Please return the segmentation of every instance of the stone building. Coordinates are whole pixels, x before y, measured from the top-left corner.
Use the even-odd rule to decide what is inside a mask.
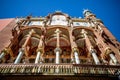
[[[35,80],[69,80],[115,80],[119,79],[120,75],[120,44],[107,28],[106,28],[101,20],[97,18],[95,14],[88,10],[84,10],[83,14],[85,18],[73,18],[66,14],[59,11],[50,14],[45,17],[36,17],[28,16],[25,18],[18,18],[12,19],[8,22],[5,20],[1,23],[2,27],[0,33],[0,52],[1,50],[0,59],[0,80],[17,80],[15,79],[28,80],[30,79]],[[6,24],[3,28],[3,24]]]

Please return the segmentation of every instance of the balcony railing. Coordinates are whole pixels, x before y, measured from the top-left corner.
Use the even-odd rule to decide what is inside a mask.
[[[81,64],[0,64],[0,74],[10,74],[14,75],[15,73],[15,75],[19,74],[23,74],[30,75],[28,74],[41,75],[113,75],[113,76],[117,74],[120,74],[120,66],[118,65],[113,66],[115,65],[87,65],[83,64],[85,65]]]

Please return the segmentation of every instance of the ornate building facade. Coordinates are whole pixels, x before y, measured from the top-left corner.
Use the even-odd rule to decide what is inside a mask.
[[[101,20],[97,18],[95,14],[88,10],[84,10],[83,15],[84,13],[84,18],[73,18],[66,14],[59,11],[57,11],[45,17],[36,17],[28,16],[25,18],[17,18],[12,20],[0,33],[0,48],[1,52],[0,57],[0,79],[3,80],[7,80],[11,79],[14,80],[18,79],[25,80],[31,79],[36,80],[42,79],[49,80],[114,80],[119,79],[120,75],[120,44],[107,28],[106,28]]]

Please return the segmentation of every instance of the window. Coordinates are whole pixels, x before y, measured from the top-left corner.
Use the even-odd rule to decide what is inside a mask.
[[[43,21],[31,21],[29,25],[42,25],[43,23]]]
[[[85,22],[73,22],[73,26],[84,26],[89,27],[91,25],[89,23]]]
[[[68,21],[67,21],[65,16],[61,15],[54,15],[52,18],[51,25],[67,25],[68,23]]]
[[[80,26],[80,22],[73,22],[73,26]]]

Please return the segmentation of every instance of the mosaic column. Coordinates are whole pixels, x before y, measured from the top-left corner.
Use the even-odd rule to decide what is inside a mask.
[[[35,63],[39,63],[39,62],[42,63],[41,59],[41,54],[45,53],[44,52],[44,45],[43,40],[44,36],[42,35],[40,39],[37,51],[37,55],[35,61]]]
[[[24,47],[25,55],[28,56],[29,55],[27,50],[26,47],[30,41],[30,39],[33,33],[34,35],[35,31],[32,29],[29,33],[26,39],[26,40],[22,46],[23,49]]]
[[[101,43],[102,47],[102,48],[99,49],[103,52],[102,56],[104,60],[105,59],[107,58],[107,59],[111,58],[113,60],[114,64],[117,64],[118,61],[117,60],[114,53],[112,51],[109,46],[106,45],[106,43],[104,43],[104,40],[101,35],[99,35],[95,30],[94,34],[97,36],[98,36],[97,42]]]
[[[57,37],[57,41],[55,50],[54,51],[56,54],[55,63],[58,64],[60,63],[60,54],[62,51],[60,48],[60,35],[61,31],[58,29],[57,28],[55,32],[57,36],[55,37]]]
[[[74,48],[74,55],[76,64],[80,64],[80,61],[78,53],[78,49],[76,48]]]
[[[114,64],[118,64],[116,63],[118,62],[114,54],[112,53],[109,54],[109,55],[112,60],[113,60]]]
[[[41,52],[39,51],[38,50],[37,55],[35,60],[35,64],[39,63]]]
[[[5,52],[2,52],[0,55],[0,59],[1,59],[5,56]]]
[[[21,60],[24,53],[24,49],[20,49],[19,52],[19,53],[14,63],[15,64],[20,63]]]
[[[79,51],[77,47],[77,44],[73,41],[72,30],[73,29],[69,30],[69,33],[71,46],[72,51],[71,56],[71,60],[74,64],[74,60],[76,64],[80,64],[79,53],[78,54]]]
[[[22,46],[22,47],[19,51],[19,53],[14,63],[15,64],[20,63],[22,57],[25,52],[26,57],[27,55],[28,57],[28,53],[26,51],[26,47],[31,37],[34,32],[33,28],[29,33],[28,37],[27,37],[25,42]]]
[[[4,58],[6,54],[10,53],[9,49],[7,48],[5,48],[2,52],[1,50],[0,59],[3,59]]]
[[[95,51],[93,50],[91,50],[91,53],[95,63],[98,64],[100,64],[100,62],[97,56]]]

